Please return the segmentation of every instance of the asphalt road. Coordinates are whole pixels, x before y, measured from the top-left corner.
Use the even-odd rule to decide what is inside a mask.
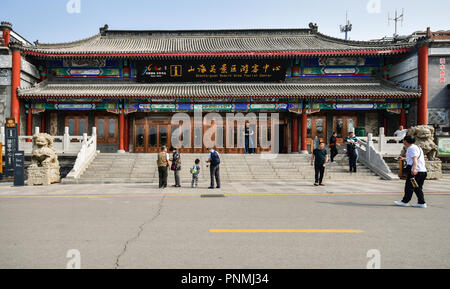
[[[380,250],[380,268],[450,268],[450,225],[450,194],[426,195],[429,207],[425,209],[396,207],[391,204],[401,196],[397,194],[335,195],[284,195],[276,196],[255,194],[220,197],[207,197],[172,195],[114,196],[108,195],[91,197],[87,196],[58,197],[30,196],[20,198],[8,197],[0,198],[0,268],[65,268],[71,258],[66,256],[69,249],[79,250],[81,268],[365,268],[372,258],[367,256],[368,249]],[[211,232],[218,229],[267,229],[360,230],[355,233],[325,232]]]

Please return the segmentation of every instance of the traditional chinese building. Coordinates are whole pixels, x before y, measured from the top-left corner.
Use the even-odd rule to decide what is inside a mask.
[[[70,134],[88,133],[93,126],[97,127],[100,151],[154,152],[162,145],[171,145],[171,134],[180,125],[171,121],[173,114],[181,112],[193,117],[189,120],[191,148],[182,148],[186,152],[203,152],[205,148],[194,148],[194,111],[214,112],[225,119],[227,113],[253,113],[257,116],[277,113],[279,117],[279,143],[281,152],[309,151],[313,138],[328,139],[333,131],[337,131],[340,142],[351,129],[361,133],[378,133],[378,128],[384,126],[389,135],[401,124],[406,125],[426,122],[426,89],[403,86],[389,80],[389,68],[407,58],[412,53],[418,53],[418,84],[423,85],[427,80],[424,65],[425,55],[415,41],[374,42],[348,41],[327,36],[318,32],[317,25],[311,24],[308,29],[207,30],[189,31],[135,31],[109,30],[107,26],[100,28],[100,33],[89,38],[68,43],[46,44],[11,44],[13,83],[11,98],[11,115],[19,120],[21,115],[26,116],[26,134],[31,134],[34,126],[41,126],[41,130],[54,134],[62,134],[67,125]],[[30,87],[22,87],[14,75],[21,56],[40,68],[41,81]],[[203,125],[202,134],[211,126],[224,130],[224,144],[231,139],[234,145],[240,133],[235,122],[214,122]],[[263,126],[256,122],[256,133],[272,131],[269,122]],[[241,148],[226,147],[218,150],[225,152],[241,152]]]
[[[450,61],[450,31],[440,31],[432,32],[429,28],[425,31],[418,31],[406,37],[410,41],[421,43],[426,42],[421,51],[428,56],[426,67],[427,67],[428,80],[426,84],[428,115],[427,123],[435,127],[437,136],[449,135],[450,129],[450,78],[446,73],[446,69]],[[390,71],[390,79],[402,85],[415,86],[419,85],[419,80],[418,73],[419,69],[418,62],[419,54],[413,50],[405,59],[393,65]]]

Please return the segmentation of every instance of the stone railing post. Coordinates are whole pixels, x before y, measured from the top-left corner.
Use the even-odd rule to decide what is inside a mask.
[[[383,153],[383,147],[386,141],[385,138],[384,127],[380,127],[379,130],[379,134],[378,151],[381,153]]]
[[[62,149],[64,153],[68,151],[69,149],[70,142],[69,135],[69,128],[67,127],[64,128],[63,143],[63,147]]]
[[[1,128],[0,126],[0,143],[1,141],[4,146],[5,144],[5,129],[3,125]]]
[[[97,132],[96,127],[92,127],[92,135],[91,137],[95,139],[93,139],[94,147],[94,151],[98,150],[97,149]]]
[[[369,162],[370,160],[370,148],[371,148],[373,144],[372,141],[372,137],[373,137],[372,133],[369,133],[367,136],[366,154],[366,158]]]
[[[39,134],[40,132],[40,128],[39,127],[35,127],[35,134]]]

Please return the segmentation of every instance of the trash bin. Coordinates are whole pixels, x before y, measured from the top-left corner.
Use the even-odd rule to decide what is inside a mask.
[[[356,127],[355,130],[355,136],[358,137],[364,137],[365,135],[365,128],[363,127]]]

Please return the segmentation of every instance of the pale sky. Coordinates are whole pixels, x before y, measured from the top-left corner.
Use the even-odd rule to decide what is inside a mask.
[[[42,43],[68,42],[86,38],[98,33],[101,26],[107,23],[112,30],[157,30],[222,29],[275,28],[307,28],[310,21],[319,25],[319,32],[335,37],[344,38],[344,34],[339,31],[339,24],[345,24],[345,12],[347,11],[354,30],[349,34],[351,40],[367,40],[391,36],[394,32],[394,23],[388,24],[388,13],[392,18],[396,9],[400,12],[404,9],[405,17],[402,25],[399,24],[399,35],[407,35],[418,30],[424,30],[429,26],[433,31],[442,30],[450,30],[450,20],[448,16],[450,9],[450,0],[323,0],[319,1],[305,0],[125,0],[19,0],[9,1],[1,0],[0,21],[12,22],[14,30],[31,42],[38,40]]]

